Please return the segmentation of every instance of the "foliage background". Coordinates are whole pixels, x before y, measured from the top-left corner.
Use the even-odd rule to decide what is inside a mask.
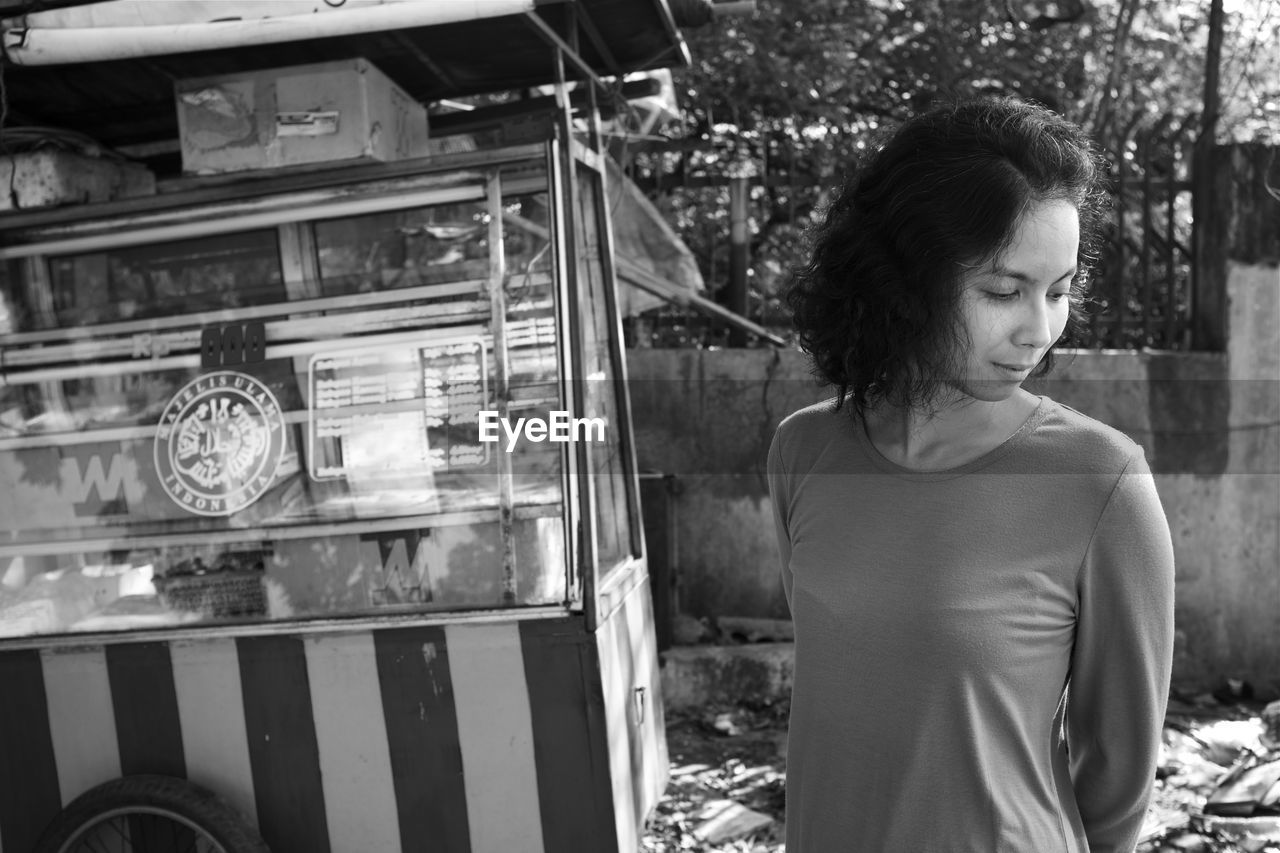
[[[779,297],[791,271],[805,256],[805,227],[839,178],[883,134],[908,115],[940,99],[979,94],[1007,94],[1041,101],[1086,127],[1112,159],[1134,157],[1133,133],[1162,120],[1198,127],[1204,96],[1205,60],[1209,28],[1209,3],[1196,0],[1092,0],[1078,21],[1037,27],[1029,7],[1064,5],[997,0],[759,0],[751,17],[722,17],[686,34],[694,63],[674,74],[683,117],[661,131],[664,139],[633,142],[628,167],[692,249],[711,291],[720,290],[728,276],[728,174],[752,174],[749,316],[774,327],[788,325]],[[1227,0],[1220,70],[1222,107],[1217,126],[1217,141],[1254,141],[1280,144],[1280,0]]]

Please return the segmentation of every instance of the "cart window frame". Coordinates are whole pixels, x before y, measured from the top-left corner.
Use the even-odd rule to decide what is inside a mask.
[[[576,150],[575,176],[579,206],[575,211],[583,219],[590,215],[594,245],[589,242],[582,223],[575,219],[578,266],[578,297],[575,310],[584,330],[581,355],[586,417],[602,415],[620,425],[630,423],[631,417],[621,319],[618,307],[611,224],[607,207],[606,175],[588,149]],[[616,474],[602,475],[616,478],[609,500],[622,502],[611,514],[622,526],[616,552],[602,555],[602,522],[609,511],[602,506],[600,462],[594,459],[587,464],[591,480],[591,509],[596,537],[594,553],[600,585],[608,585],[608,577],[644,555],[634,442],[630,431],[622,427],[611,432],[617,439],[616,447],[610,450],[619,466]],[[613,417],[592,407],[592,396],[605,398]],[[586,266],[594,261],[600,265],[596,276],[583,275]],[[587,446],[589,460],[600,448],[594,443]],[[598,376],[601,357],[609,372],[603,377]],[[593,362],[590,348],[596,347]]]
[[[583,173],[596,182],[598,202],[590,213],[598,229],[604,261],[601,275],[609,339],[606,350],[613,371],[609,384],[615,394],[617,418],[622,426],[618,456],[622,463],[628,530],[626,551],[614,560],[602,562],[598,555],[597,498],[589,444],[577,443],[570,456],[571,473],[569,487],[572,500],[580,511],[571,546],[572,564],[580,572],[588,631],[606,622],[632,590],[647,581],[647,566],[639,494],[634,438],[628,425],[632,423],[629,392],[626,381],[626,364],[616,292],[617,282],[613,259],[612,232],[606,204],[604,163],[602,155],[575,140],[568,145],[556,143],[551,165],[554,191],[559,194],[560,228],[564,245],[558,258],[566,304],[580,309],[565,312],[565,339],[571,343],[574,381],[569,388],[576,411],[588,412],[585,376],[588,369],[589,326],[581,310],[584,287],[578,261],[582,254],[579,228],[575,220],[583,214],[580,208],[564,200],[578,198],[578,173]]]

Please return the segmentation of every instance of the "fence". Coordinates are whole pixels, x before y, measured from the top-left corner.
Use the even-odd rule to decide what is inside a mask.
[[[1167,114],[1153,120],[1144,115],[1128,124],[1105,153],[1112,166],[1111,183],[1113,202],[1111,218],[1104,231],[1089,291],[1088,321],[1081,336],[1068,344],[1085,349],[1128,349],[1189,350],[1202,344],[1193,340],[1193,266],[1192,165],[1199,115],[1177,116]],[[688,309],[666,306],[627,322],[628,345],[646,347],[727,347],[728,334],[722,324]],[[751,318],[784,335],[787,322],[776,309],[767,317]],[[749,346],[768,345],[761,340],[750,340]]]
[[[1190,350],[1193,264],[1191,162],[1198,120],[1195,115],[1179,119],[1167,114],[1151,124],[1130,123],[1107,154],[1113,165],[1113,220],[1107,229],[1090,290],[1090,319],[1087,333],[1077,345],[1087,348]]]

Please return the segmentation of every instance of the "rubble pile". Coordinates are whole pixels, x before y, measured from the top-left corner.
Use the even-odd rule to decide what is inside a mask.
[[[732,707],[716,706],[689,712],[669,712],[666,721],[671,767],[666,793],[652,817],[641,845],[645,853],[674,853],[687,850],[703,853],[783,853],[786,705],[759,703]]]
[[[1273,702],[1258,712],[1245,704],[1232,701],[1232,697],[1211,694],[1184,700],[1175,696],[1171,701],[1165,727],[1152,802],[1137,853],[1280,853],[1280,702]]]
[[[1280,853],[1280,701],[1264,707],[1236,696],[1205,694],[1187,698],[1172,696],[1163,736],[1153,797],[1136,853]],[[652,815],[641,845],[645,853],[784,853],[786,702],[747,701],[737,706],[710,706],[690,711],[668,712],[666,724],[671,767],[666,793]]]

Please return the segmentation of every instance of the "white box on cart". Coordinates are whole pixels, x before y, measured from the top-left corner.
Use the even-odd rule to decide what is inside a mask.
[[[367,60],[356,59],[181,80],[175,84],[183,166],[186,174],[210,174],[346,160],[394,161],[426,154],[427,124],[426,110]]]

